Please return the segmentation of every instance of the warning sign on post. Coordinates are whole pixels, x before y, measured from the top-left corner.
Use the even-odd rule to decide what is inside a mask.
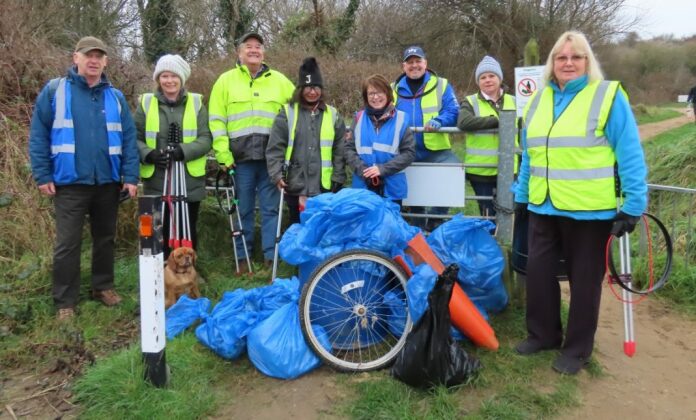
[[[515,91],[517,111],[517,116],[521,117],[526,104],[534,93],[542,84],[542,79],[544,66],[532,66],[528,67],[519,67],[515,68]]]

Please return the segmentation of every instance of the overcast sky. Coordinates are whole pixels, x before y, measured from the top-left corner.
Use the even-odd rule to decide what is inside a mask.
[[[694,35],[696,34],[696,0],[626,0],[625,6],[626,14],[643,16],[642,22],[636,29],[643,39],[648,39],[659,35],[672,34],[677,38]]]

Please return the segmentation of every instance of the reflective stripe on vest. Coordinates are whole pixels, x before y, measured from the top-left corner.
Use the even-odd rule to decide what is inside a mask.
[[[438,116],[442,106],[444,93],[447,87],[448,83],[447,79],[440,78],[431,73],[431,76],[423,89],[423,92],[431,91],[420,98],[420,102],[422,117],[422,124],[424,125],[432,119]],[[424,144],[428,150],[445,150],[451,148],[450,137],[448,133],[423,133]],[[395,104],[398,102],[398,85],[393,85]],[[412,124],[418,124],[412,116]]]
[[[159,107],[159,102],[153,93],[142,94],[141,105],[146,115],[145,132],[145,139],[147,146],[153,149],[157,149],[157,136],[160,130]],[[182,128],[183,143],[191,143],[197,139],[197,120],[198,114],[202,107],[202,98],[200,94],[187,92],[187,97],[183,115]],[[205,175],[206,156],[203,156],[187,162],[186,165],[189,174],[194,177],[199,177]],[[149,178],[154,174],[155,168],[154,164],[141,164],[140,173],[142,178]]]
[[[614,170],[615,156],[604,134],[604,130],[614,98],[620,86],[619,82],[609,81],[596,81],[589,84],[579,92],[575,96],[555,122],[553,121],[554,91],[548,87],[537,93],[528,104],[524,113],[527,126],[527,150],[530,160],[529,198],[531,203],[540,205],[549,197],[554,207],[561,210],[576,211],[610,210],[616,207]]]
[[[65,77],[59,79],[52,104],[54,116],[50,137],[51,141],[51,156],[54,170],[53,177],[56,184],[67,184],[77,180],[77,175],[75,164],[75,135],[71,99],[71,85]],[[111,177],[114,182],[121,182],[121,161],[122,147],[121,104],[113,88],[109,86],[103,90],[105,121],[107,134],[108,150],[111,169]],[[48,83],[56,83],[52,81]]]
[[[493,176],[497,175],[498,171],[497,167],[499,162],[498,154],[499,150],[499,140],[498,129],[488,129],[466,133],[466,151],[465,164],[487,164],[496,165],[496,168],[490,168],[474,167],[466,168],[466,173],[485,176]],[[476,117],[498,116],[498,114],[490,103],[480,98],[478,94],[467,96],[466,100],[471,104]],[[516,110],[515,99],[511,95],[503,94],[503,101],[502,110]],[[515,157],[514,166],[514,172],[518,173],[518,161]],[[517,135],[515,138],[515,145],[519,147],[519,141]]]
[[[323,113],[320,132],[321,181],[322,188],[329,190],[331,187],[331,179],[333,172],[333,163],[332,156],[335,133],[334,127],[338,115],[335,109],[327,104],[326,109]],[[286,105],[284,107],[286,112],[288,124],[288,144],[285,155],[285,164],[289,167],[291,157],[293,152],[297,125],[299,118],[299,104],[295,103],[294,106]]]
[[[368,118],[363,110],[359,112],[354,131],[355,144],[357,152],[366,166],[386,163],[399,153],[400,140],[408,128],[405,123],[406,113],[394,109],[395,115],[383,124],[379,130],[375,130],[371,121],[364,121]],[[385,196],[391,199],[404,199],[408,193],[406,177],[402,171],[384,178],[385,186]],[[353,187],[366,188],[365,182],[361,176],[353,174]]]

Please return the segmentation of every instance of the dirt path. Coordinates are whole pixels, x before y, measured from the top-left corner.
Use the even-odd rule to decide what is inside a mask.
[[[674,109],[682,114],[682,116],[675,118],[653,123],[641,125],[639,128],[640,134],[642,141],[648,140],[652,137],[663,132],[673,129],[694,121],[693,116],[689,113],[687,108]]]

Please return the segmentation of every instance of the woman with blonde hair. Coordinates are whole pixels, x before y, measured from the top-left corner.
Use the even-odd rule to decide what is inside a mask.
[[[527,355],[550,349],[560,349],[560,354],[553,363],[553,369],[564,374],[575,374],[588,363],[592,353],[600,306],[601,286],[605,270],[605,246],[610,234],[619,237],[632,231],[647,206],[647,172],[637,126],[626,93],[619,82],[605,80],[587,39],[582,33],[570,31],[561,35],[549,54],[544,74],[546,85],[531,98],[524,110],[523,149],[522,163],[515,192],[515,214],[519,217],[529,216],[526,313],[527,338],[514,347],[519,354]],[[565,260],[565,271],[568,275],[571,295],[567,326],[564,337],[560,315],[561,299],[557,277],[559,260]]]

